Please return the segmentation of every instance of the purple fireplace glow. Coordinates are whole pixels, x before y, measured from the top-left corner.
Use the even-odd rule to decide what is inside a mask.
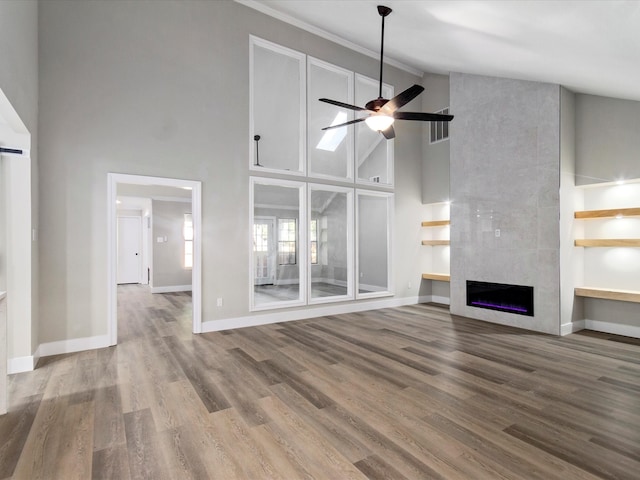
[[[514,285],[483,282],[467,280],[466,284],[467,300],[467,305],[475,307],[488,309],[529,316],[534,316],[533,287]]]

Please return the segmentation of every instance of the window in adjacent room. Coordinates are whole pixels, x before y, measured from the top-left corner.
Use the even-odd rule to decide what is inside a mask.
[[[193,268],[193,239],[194,235],[193,228],[192,214],[188,213],[189,214],[184,214],[183,233],[184,243],[184,265],[187,270]]]
[[[318,264],[318,222],[317,218],[310,221],[310,248],[311,264]]]
[[[297,236],[296,219],[280,218],[278,221],[278,261],[279,265],[296,265],[297,261],[297,250],[296,246]]]

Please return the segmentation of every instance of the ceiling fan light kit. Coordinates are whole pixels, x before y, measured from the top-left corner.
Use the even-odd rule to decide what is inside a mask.
[[[380,58],[379,97],[366,103],[365,108],[325,98],[318,99],[319,101],[350,110],[368,112],[368,115],[357,119],[323,128],[325,130],[343,127],[364,121],[372,130],[381,132],[386,139],[391,139],[395,137],[393,126],[394,120],[435,121],[443,121],[448,122],[454,119],[453,115],[415,112],[401,112],[397,110],[418,96],[425,89],[419,85],[413,85],[390,100],[382,98],[383,74],[384,34],[385,18],[392,12],[391,8],[381,5],[376,8],[382,20]]]
[[[365,118],[365,122],[369,128],[375,131],[379,131],[380,132],[385,130],[393,124],[395,119],[391,116],[380,114],[375,115],[371,115]]]

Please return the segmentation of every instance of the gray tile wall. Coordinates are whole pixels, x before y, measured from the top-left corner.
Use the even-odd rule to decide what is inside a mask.
[[[450,77],[451,112],[456,116],[451,125],[450,149],[451,231],[451,313],[458,315],[555,334],[559,334],[559,271],[560,93],[559,85],[453,73]],[[472,280],[534,286],[535,317],[529,317],[466,306],[466,280]]]

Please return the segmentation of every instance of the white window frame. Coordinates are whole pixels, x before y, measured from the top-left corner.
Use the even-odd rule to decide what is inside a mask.
[[[307,186],[306,182],[266,177],[258,177],[250,176],[249,230],[249,240],[248,249],[251,253],[249,265],[249,287],[250,311],[262,311],[307,305],[307,285],[307,261],[299,261],[307,258],[307,234],[308,228],[300,228],[299,225],[307,225]],[[257,184],[298,189],[298,246],[298,261],[297,265],[299,278],[299,299],[275,302],[255,306],[254,283],[253,229],[255,214],[254,189]]]
[[[254,171],[276,173],[285,173],[288,175],[306,175],[306,104],[306,87],[307,83],[306,72],[306,54],[288,48],[268,41],[252,35],[250,35],[250,65],[249,106],[250,104],[249,115],[250,134],[249,143],[249,168]],[[299,121],[298,170],[290,170],[265,167],[256,165],[256,142],[253,137],[261,132],[255,132],[254,105],[254,50],[256,46],[267,49],[279,54],[291,57],[299,62],[299,74],[300,78],[299,99],[300,104]]]
[[[355,298],[358,299],[382,297],[394,295],[393,274],[393,235],[394,215],[394,193],[390,192],[376,191],[361,189],[356,189],[356,215],[355,224],[356,236],[355,243],[356,247],[355,260]],[[377,291],[365,293],[360,293],[360,273],[361,269],[360,260],[360,239],[361,233],[358,227],[359,223],[360,209],[359,210],[361,196],[367,196],[387,198],[387,286],[386,290]]]
[[[307,169],[309,177],[333,180],[353,182],[354,178],[354,160],[355,154],[354,137],[355,127],[351,125],[346,127],[347,131],[345,140],[347,143],[347,156],[346,163],[347,172],[345,177],[336,176],[314,172],[312,170],[310,150],[317,148],[309,140],[309,133],[307,130],[307,160],[308,164]],[[313,57],[307,56],[307,85],[309,86],[313,83],[312,67],[322,68],[329,71],[346,77],[347,81],[347,94],[346,103],[353,104],[354,98],[354,72],[345,69]],[[351,121],[354,117],[353,111],[348,111],[346,121]],[[319,98],[307,98],[308,105],[313,102],[319,103]],[[307,113],[311,110],[307,105]],[[339,107],[335,107],[337,113]],[[311,89],[307,88],[308,92]]]
[[[387,164],[387,175],[388,181],[383,183],[372,181],[368,179],[360,179],[358,174],[359,166],[357,163],[359,158],[358,151],[359,146],[357,140],[357,128],[368,128],[363,122],[354,126],[354,165],[355,163],[354,172],[355,183],[359,185],[368,185],[383,186],[389,188],[394,188],[394,144],[395,140],[386,140],[379,132],[378,134],[382,141],[386,142]],[[363,75],[355,73],[354,80],[354,99],[357,94],[358,81],[373,86],[378,92],[379,86],[379,81]],[[386,89],[390,100],[394,95],[394,86],[383,82],[383,94],[385,94],[384,90]]]
[[[354,189],[350,187],[344,187],[326,184],[314,184],[310,183],[308,186],[308,206],[309,204],[308,218],[312,218],[310,209],[311,203],[311,193],[315,190],[330,191],[338,193],[345,193],[347,196],[347,222],[346,229],[348,250],[347,251],[347,259],[348,271],[347,276],[348,280],[347,287],[347,294],[328,297],[323,297],[313,298],[311,294],[312,279],[310,267],[308,274],[308,280],[309,290],[308,292],[309,304],[331,303],[335,302],[353,300],[354,298],[354,232],[355,228],[354,205]],[[311,267],[311,257],[310,250],[307,264]]]

